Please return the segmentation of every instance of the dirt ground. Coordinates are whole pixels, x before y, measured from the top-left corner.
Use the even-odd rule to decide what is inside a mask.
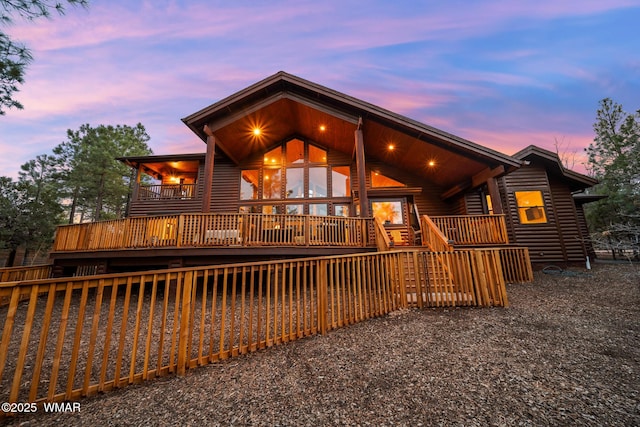
[[[640,264],[595,264],[593,271],[570,270],[554,275],[536,272],[534,283],[507,285],[510,308],[478,308],[406,310],[331,332],[189,371],[185,377],[166,377],[82,400],[79,412],[45,413],[0,420],[0,424],[44,426],[119,425],[248,425],[313,426],[326,425],[373,426],[386,425],[503,426],[580,425],[640,425]]]

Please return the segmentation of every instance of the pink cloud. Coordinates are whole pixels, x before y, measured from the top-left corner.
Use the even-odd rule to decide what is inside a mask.
[[[510,131],[502,129],[489,130],[467,128],[469,129],[458,129],[457,134],[469,140],[508,155],[512,155],[530,145],[535,145],[556,153],[556,142],[558,142],[559,153],[562,159],[566,160],[573,171],[586,174],[585,164],[587,160],[584,150],[593,140],[593,135],[585,133],[574,133],[568,134],[556,133],[545,130],[541,131],[536,130]]]

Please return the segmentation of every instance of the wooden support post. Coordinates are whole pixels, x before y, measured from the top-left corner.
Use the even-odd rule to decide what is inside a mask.
[[[356,165],[358,180],[358,189],[360,208],[360,217],[370,217],[370,213],[366,185],[366,174],[365,157],[363,133],[361,127],[362,123],[361,118],[358,125],[358,127],[355,132],[355,143]]]
[[[489,178],[486,183],[491,201],[494,214],[502,214],[504,213],[501,200],[496,178]]]
[[[202,213],[208,213],[210,212],[213,178],[214,162],[216,138],[211,130],[205,124],[204,131],[207,135],[207,147],[205,163],[204,180],[203,186]]]

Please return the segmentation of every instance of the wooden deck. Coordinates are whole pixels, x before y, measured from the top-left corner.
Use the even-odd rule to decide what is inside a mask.
[[[184,214],[176,215],[145,217],[131,217],[126,219],[60,226],[57,231],[53,247],[53,252],[107,250],[170,247],[174,248],[231,247],[264,247],[283,246],[306,247],[322,246],[362,248],[375,246],[375,242],[370,237],[369,228],[374,223],[372,218],[354,218],[300,215],[232,214]]]

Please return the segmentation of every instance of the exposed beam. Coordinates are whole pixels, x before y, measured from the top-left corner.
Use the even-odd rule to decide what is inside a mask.
[[[363,133],[361,127],[361,121],[359,121],[357,130],[355,132],[356,158],[356,165],[358,180],[358,192],[360,208],[360,217],[370,217],[368,197],[366,186],[366,170]]]
[[[237,165],[241,163],[240,162],[237,157],[232,154],[231,150],[227,149],[225,142],[219,137],[215,135],[216,142],[216,146],[233,162]]]
[[[491,178],[487,180],[487,187],[488,191],[491,201],[493,212],[495,214],[504,214],[502,203],[496,178]]]
[[[505,166],[501,165],[492,169],[489,167],[480,172],[468,179],[455,185],[443,193],[442,192],[441,198],[445,200],[455,196],[467,190],[478,187],[488,181],[489,179],[497,177],[505,173]]]
[[[244,118],[249,115],[266,107],[286,97],[284,93],[277,93],[253,104],[249,108],[244,108],[234,113],[228,115],[223,119],[217,120],[209,125],[208,128],[213,132]]]
[[[284,92],[284,98],[289,99],[298,103],[309,107],[345,121],[354,125],[358,124],[359,119],[355,116],[351,115],[330,107],[322,103],[294,94],[290,92]]]
[[[202,212],[206,213],[210,212],[211,199],[215,152],[216,138],[210,128],[206,124],[203,129],[203,130],[207,136],[207,148],[205,161],[205,165],[203,189]]]

